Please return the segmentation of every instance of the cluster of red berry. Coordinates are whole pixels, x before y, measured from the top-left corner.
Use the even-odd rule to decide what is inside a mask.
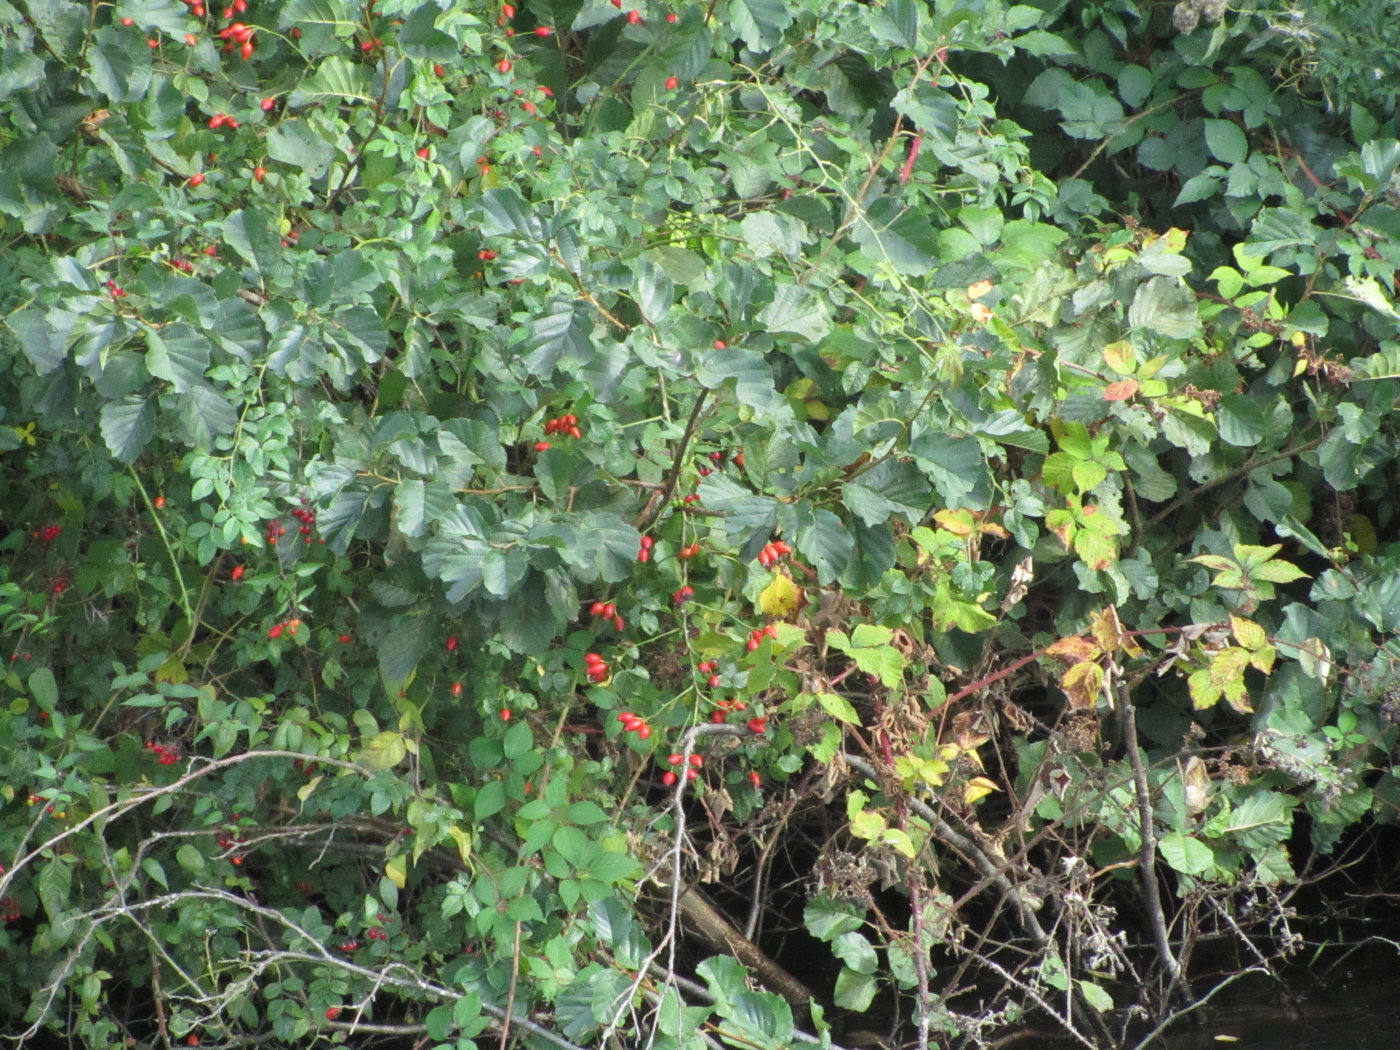
[[[654,541],[651,536],[643,535],[640,540],[639,550],[637,560],[640,563],[647,563],[650,559],[651,551],[654,545]]]
[[[697,541],[688,546],[682,547],[678,550],[677,555],[680,560],[688,560],[699,554],[701,544]]]
[[[581,437],[581,430],[578,424],[578,417],[574,414],[570,413],[559,417],[552,418],[546,421],[544,432],[546,436],[561,435],[577,439]],[[536,451],[544,451],[552,447],[548,441],[541,441],[536,443],[534,447]],[[485,258],[495,258],[495,252],[481,252],[478,257]]]
[[[685,772],[687,780],[695,780],[698,776],[698,770],[704,766],[704,756],[692,753],[689,757],[689,767]],[[662,777],[663,784],[668,787],[673,786],[679,779],[675,771],[668,770]],[[669,764],[676,766],[680,765],[684,760],[684,756],[678,753],[673,753],[668,758]]]
[[[157,755],[160,765],[173,765],[180,760],[180,753],[177,747],[169,747],[153,741],[145,744],[145,749]]]
[[[587,677],[596,684],[603,682],[609,677],[610,671],[609,666],[597,652],[585,653],[585,668]]]
[[[232,22],[217,33],[218,37],[225,41],[223,49],[226,53],[232,51],[235,45],[239,46],[242,59],[246,61],[251,58],[255,50],[255,29],[240,22]],[[234,6],[224,9],[224,18],[230,18],[246,9],[245,0],[235,0]]]
[[[265,527],[265,539],[270,545],[275,545],[286,530],[283,522],[281,518],[275,518],[268,521]]]
[[[62,527],[57,525],[46,525],[42,529],[32,532],[32,538],[38,539],[45,544],[51,543],[62,531]]]
[[[21,918],[20,905],[18,899],[7,896],[0,899],[0,919],[9,924],[17,922]]]
[[[758,560],[763,567],[773,567],[783,556],[793,553],[793,549],[785,541],[774,541],[765,545],[758,555]]]
[[[183,257],[178,257],[170,260],[170,265],[179,272],[189,274],[194,272],[194,264],[189,260]]]
[[[217,130],[222,127],[227,127],[230,129],[235,129],[239,126],[239,122],[234,118],[222,112],[219,112],[210,117],[208,121],[208,127],[212,130]]]
[[[341,951],[347,954],[355,952],[359,947],[358,941],[354,940],[347,940],[349,941],[342,942],[339,947]]]
[[[298,530],[300,535],[309,537],[312,533],[316,522],[316,510],[304,502],[298,507],[293,509],[291,513],[300,523]]]
[[[777,629],[775,624],[769,624],[764,627],[754,629],[746,643],[746,649],[751,652],[759,648],[764,637],[777,638]]]
[[[274,640],[280,637],[284,631],[290,636],[295,636],[303,621],[298,618],[292,618],[273,625],[268,632],[268,638]]]
[[[114,299],[118,299],[125,298],[126,294],[125,289],[118,285],[115,280],[108,280],[107,286],[111,295]]]
[[[55,579],[51,586],[51,593],[56,596],[62,595],[69,585],[65,578],[60,577]]]
[[[624,711],[618,714],[618,720],[624,724],[624,732],[636,732],[639,740],[645,740],[649,738],[652,732],[650,725],[641,717],[630,711]]]
[[[320,767],[318,762],[307,762],[302,759],[298,758],[293,760],[293,766],[308,780],[315,776],[319,771]]]
[[[721,681],[718,671],[718,662],[706,661],[697,665],[698,672],[709,676],[707,680],[708,684],[711,688],[715,688],[719,686]]]
[[[624,630],[626,625],[625,619],[616,611],[615,603],[610,602],[594,601],[589,608],[590,615],[611,621],[615,629],[620,632]]]
[[[746,710],[748,706],[746,702],[736,698],[724,699],[716,701],[717,710],[711,712],[711,723],[720,724],[725,723],[727,713],[731,711],[738,712]]]
[[[242,842],[242,834],[236,831],[218,832],[215,837],[216,844],[220,850],[229,851]],[[235,855],[230,858],[233,865],[241,866],[244,858],[240,855]],[[238,820],[238,815],[234,814],[234,820]]]

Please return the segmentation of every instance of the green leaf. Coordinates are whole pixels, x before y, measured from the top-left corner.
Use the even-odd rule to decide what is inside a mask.
[[[527,329],[529,335],[520,345],[523,362],[529,374],[542,379],[548,379],[560,365],[579,365],[590,357],[592,349],[591,337],[593,322],[589,310],[582,303],[566,300],[556,300],[548,305],[545,312],[532,319]]]
[[[936,234],[928,219],[917,211],[906,207],[893,197],[879,197],[859,211],[852,229],[852,237],[868,256],[891,267],[895,272],[907,276],[922,276],[930,271],[938,254]]]
[[[837,1006],[856,1013],[863,1013],[869,1008],[878,989],[878,982],[873,975],[861,974],[849,968],[843,967],[836,981],[833,998]]]
[[[823,941],[830,941],[843,934],[861,929],[864,925],[864,918],[853,901],[817,895],[805,906],[803,918],[804,925],[813,936]]]
[[[835,719],[849,724],[860,725],[860,719],[853,706],[846,700],[838,695],[829,693],[817,693],[815,697],[822,708]]]
[[[729,20],[738,36],[742,38],[749,49],[761,54],[772,50],[782,38],[782,33],[794,21],[783,0],[733,0],[729,9]]]
[[[1162,836],[1159,842],[1159,850],[1164,860],[1175,870],[1187,875],[1196,876],[1204,875],[1214,869],[1215,863],[1214,853],[1208,845],[1181,832],[1172,832]]]
[[[153,413],[146,399],[135,394],[119,402],[109,403],[102,408],[100,415],[100,427],[103,439],[112,455],[123,463],[132,463],[150,441],[154,434]]]
[[[151,329],[147,331],[148,350],[145,360],[146,369],[152,376],[170,382],[178,393],[184,393],[202,383],[204,374],[209,365],[212,346],[204,335],[186,325],[176,323],[159,330]]]
[[[1202,326],[1195,299],[1190,290],[1177,279],[1158,275],[1140,286],[1135,293],[1128,315],[1129,323],[1135,328],[1145,328],[1171,338],[1188,339],[1201,335]]]
[[[42,709],[51,713],[55,710],[58,698],[58,692],[56,680],[52,671],[45,666],[36,670],[29,676],[27,684],[30,692],[37,706]]]
[[[1204,124],[1204,134],[1207,147],[1215,158],[1225,164],[1233,164],[1243,162],[1248,155],[1248,143],[1244,131],[1233,121],[1217,119],[1205,119]]]

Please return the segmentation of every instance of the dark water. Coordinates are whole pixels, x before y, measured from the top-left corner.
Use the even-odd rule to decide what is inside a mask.
[[[1150,1050],[1400,1050],[1400,958],[1393,949],[1360,952],[1328,967],[1325,959],[1309,970],[1287,975],[1287,985],[1252,974],[1224,989],[1196,1014],[1199,1023],[1183,1021],[1149,1044]]]

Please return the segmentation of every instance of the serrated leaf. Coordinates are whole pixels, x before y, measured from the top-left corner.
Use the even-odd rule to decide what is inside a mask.
[[[136,395],[132,395],[119,402],[110,403],[104,406],[100,414],[100,428],[104,441],[112,455],[121,462],[131,464],[154,435],[153,414],[146,398]]]
[[[836,694],[826,693],[817,693],[816,699],[822,708],[832,717],[839,721],[854,725],[861,725],[859,716],[852,705],[842,697]]]
[[[802,592],[786,573],[778,572],[760,594],[758,604],[760,612],[766,617],[783,620],[790,619],[798,609]]]

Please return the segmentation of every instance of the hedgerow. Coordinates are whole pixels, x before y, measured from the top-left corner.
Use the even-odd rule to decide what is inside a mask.
[[[1026,1016],[1094,1046],[1128,1043],[1210,993],[1190,964],[1199,938],[1223,933],[1262,971],[1298,948],[1289,894],[1396,809],[1400,602],[1395,401],[1400,390],[1400,152],[1393,99],[1368,71],[1397,68],[1386,26],[1366,63],[1339,42],[1373,28],[1341,4],[931,1],[721,0],[626,9],[609,0],[520,3],[135,0],[0,2],[0,550],[5,719],[0,725],[0,962],[10,1034],[65,1031],[86,1045],[478,1045],[786,1048],[873,1026],[908,1044],[979,1045]]]

